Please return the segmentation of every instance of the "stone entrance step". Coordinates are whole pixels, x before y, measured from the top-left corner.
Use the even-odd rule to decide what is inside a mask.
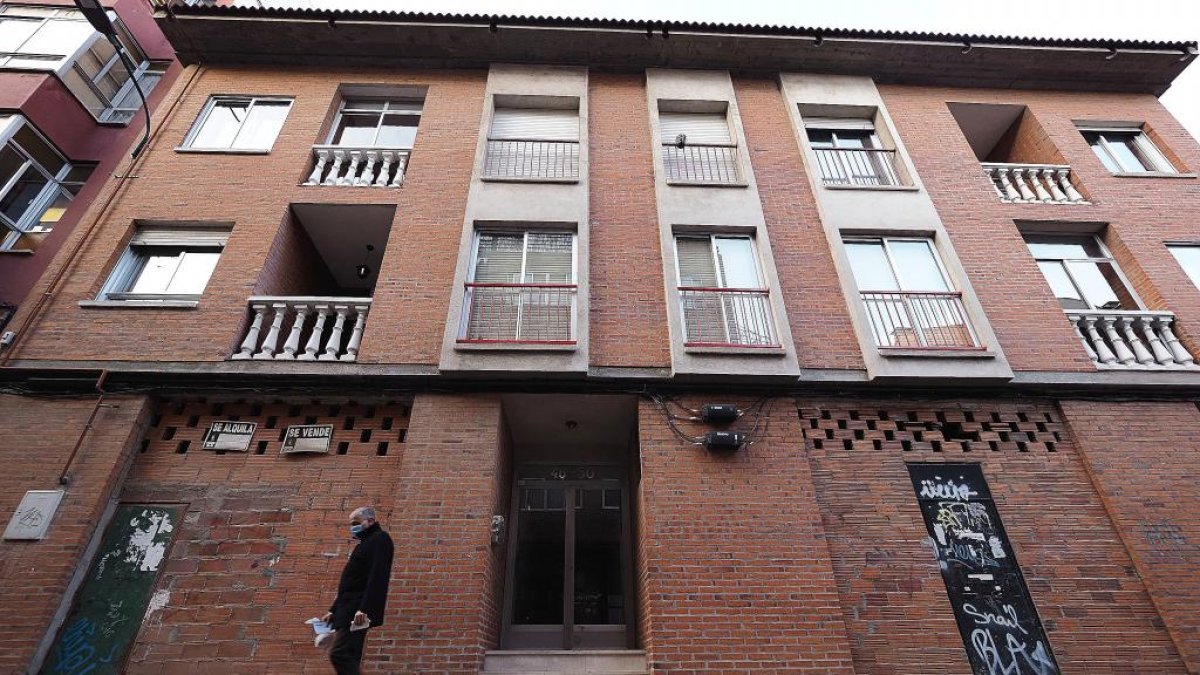
[[[638,650],[499,650],[486,652],[482,674],[487,675],[500,673],[515,675],[649,675],[645,652]]]

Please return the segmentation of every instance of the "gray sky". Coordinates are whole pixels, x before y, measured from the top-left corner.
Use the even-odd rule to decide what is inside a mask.
[[[779,24],[809,27],[853,28],[1009,35],[1035,37],[1140,39],[1145,40],[1200,40],[1200,0],[1044,0],[766,0],[607,0],[600,2],[564,0],[239,0],[239,4],[289,5],[461,13],[505,14],[720,22],[724,23]],[[1200,139],[1200,67],[1193,62],[1161,100],[1194,136]]]

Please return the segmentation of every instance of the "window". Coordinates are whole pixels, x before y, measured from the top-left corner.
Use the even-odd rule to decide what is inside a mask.
[[[1161,153],[1143,131],[1135,128],[1117,129],[1083,129],[1082,133],[1096,155],[1105,166],[1113,173],[1175,172],[1175,168]]]
[[[91,167],[73,166],[20,115],[0,116],[0,221],[3,237],[0,249],[33,249],[56,224],[91,172]]]
[[[816,155],[823,182],[827,185],[891,186],[900,184],[894,165],[894,150],[885,149],[871,121],[866,119],[822,118],[805,118],[805,127],[808,140]]]
[[[160,302],[165,301],[196,301],[204,291],[228,238],[229,228],[211,227],[181,227],[141,226],[131,241],[128,248],[112,273],[98,299],[106,300]]]
[[[0,5],[0,67],[55,70],[91,37],[97,34],[79,12],[72,9],[13,5]]]
[[[878,346],[888,348],[916,348],[961,349],[978,347],[959,293],[954,291],[930,239],[880,237],[876,238],[850,238],[845,240],[846,252]]]
[[[1171,244],[1167,247],[1194,285],[1200,289],[1200,244]]]
[[[1024,238],[1030,251],[1055,295],[1065,310],[1140,310],[1140,304],[1125,282],[1117,265],[1097,237],[1091,235],[1078,237],[1072,236],[1029,235]]]
[[[681,112],[663,111],[660,107],[659,120],[664,168],[668,182],[727,184],[736,184],[740,182],[737,148],[733,140],[726,112]]]
[[[412,150],[422,110],[422,101],[406,99],[381,99],[349,98],[343,100],[329,140],[329,144],[346,147],[403,149]]]
[[[570,232],[485,232],[477,234],[474,255],[465,296],[466,308],[460,342],[506,342],[568,344],[574,343],[575,271],[575,234]]]
[[[579,122],[577,109],[497,107],[494,112],[488,137],[484,174],[488,178],[537,178],[574,180],[579,176]]]
[[[710,235],[680,235],[675,238],[678,266],[679,290],[683,317],[686,346],[741,347],[779,347],[770,305],[769,290],[765,287],[758,262],[753,239],[748,236]]]
[[[185,140],[184,147],[192,149],[218,150],[269,151],[282,128],[291,105],[291,99],[240,97],[215,97],[210,100]]]
[[[107,39],[96,39],[71,65],[62,75],[63,81],[76,97],[100,122],[129,123],[142,105],[134,84],[134,78],[147,97],[161,79],[169,63],[153,62],[147,59],[140,47],[120,22],[115,22],[119,40],[134,67],[133,79],[114,47]]]

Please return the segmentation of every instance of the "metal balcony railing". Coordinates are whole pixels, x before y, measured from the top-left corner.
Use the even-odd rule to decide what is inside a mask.
[[[680,298],[685,334],[685,347],[729,347],[780,348],[776,334],[768,290],[706,287],[679,287]]]
[[[739,184],[741,180],[738,168],[738,153],[736,144],[689,144],[682,146],[664,143],[662,147],[664,168],[668,182],[702,183],[717,184]]]
[[[484,164],[484,174],[485,178],[574,180],[579,178],[579,143],[575,141],[557,141],[506,139],[504,140],[487,140],[487,152]]]
[[[1007,163],[981,163],[982,169],[991,180],[994,187],[1002,202],[1017,203],[1027,203],[1032,202],[1053,203],[1084,204],[1088,203],[1074,186],[1071,180],[1071,168],[1065,165],[1016,164]]]
[[[575,304],[577,285],[570,284],[466,283],[465,287],[463,327],[457,342],[464,343],[514,343],[570,345],[575,343],[574,328]]]
[[[314,168],[304,185],[346,186],[355,187],[398,187],[402,185],[411,151],[407,149],[367,147],[361,148],[331,145],[314,145]]]
[[[251,359],[260,360],[337,361],[351,362],[356,360],[372,298],[318,297],[279,297],[257,296],[249,298],[248,302],[252,317],[238,352],[230,357],[235,360]]]
[[[1107,369],[1194,369],[1198,367],[1193,357],[1178,339],[1173,330],[1174,314],[1170,312],[1154,311],[1092,310],[1068,310],[1066,314],[1087,352],[1097,367]]]
[[[883,149],[849,148],[814,148],[824,185],[867,186],[897,186],[902,184],[895,168],[895,150]]]
[[[958,292],[862,292],[861,295],[876,344],[881,348],[922,349],[950,349],[973,350],[981,348],[973,331]]]

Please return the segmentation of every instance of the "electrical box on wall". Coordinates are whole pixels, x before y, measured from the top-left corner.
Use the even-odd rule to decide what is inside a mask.
[[[705,448],[711,451],[722,452],[732,452],[738,450],[746,441],[747,435],[741,432],[721,431],[710,431],[703,436],[703,443]]]
[[[736,405],[728,404],[706,404],[702,407],[700,416],[703,422],[711,424],[729,424],[735,421],[740,417],[742,413]]]
[[[26,492],[2,536],[6,540],[42,540],[64,495],[64,490],[33,490]]]

